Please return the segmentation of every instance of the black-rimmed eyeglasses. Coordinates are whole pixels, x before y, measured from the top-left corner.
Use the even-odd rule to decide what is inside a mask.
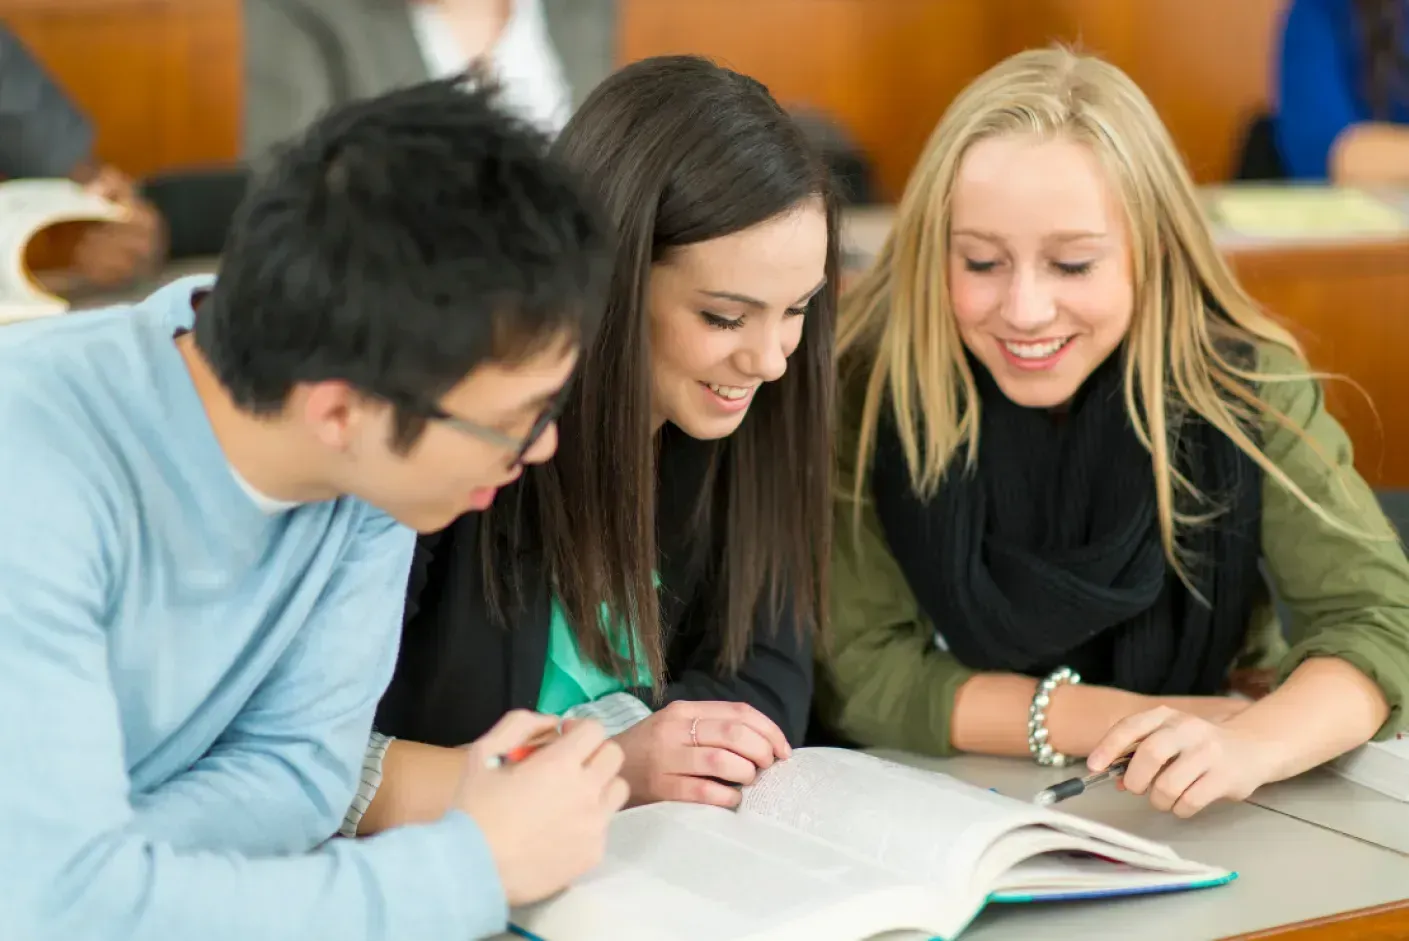
[[[426,418],[511,452],[514,456],[509,466],[514,469],[522,464],[526,455],[560,414],[566,399],[566,390],[557,395],[537,417],[528,433],[521,438],[510,435],[498,430],[449,413],[434,404],[421,409],[421,414]]]

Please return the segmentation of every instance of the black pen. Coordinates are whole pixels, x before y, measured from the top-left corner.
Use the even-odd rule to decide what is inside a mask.
[[[1133,752],[1116,759],[1105,769],[1080,778],[1072,778],[1044,789],[1034,796],[1033,803],[1043,806],[1047,806],[1082,794],[1090,788],[1123,775],[1133,757]]]

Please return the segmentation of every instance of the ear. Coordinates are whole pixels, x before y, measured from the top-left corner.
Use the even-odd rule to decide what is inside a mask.
[[[331,380],[303,385],[295,393],[296,411],[313,437],[321,444],[335,451],[344,452],[353,448],[373,414],[375,404],[367,397],[345,382]]]

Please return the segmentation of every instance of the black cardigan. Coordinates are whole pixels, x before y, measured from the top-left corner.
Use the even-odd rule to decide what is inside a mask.
[[[508,710],[536,706],[547,659],[550,628],[550,595],[537,558],[524,559],[532,589],[507,630],[489,616],[478,549],[480,515],[468,513],[442,532],[419,539],[410,581],[401,649],[395,673],[378,709],[377,729],[385,734],[441,746],[459,746],[480,737]],[[686,565],[679,564],[710,534],[692,532],[690,516],[701,485],[709,447],[667,427],[660,452],[657,521],[661,587],[661,613],[667,634],[665,700],[728,700],[749,703],[777,723],[793,744],[800,745],[806,730],[813,687],[812,643],[798,636],[789,605],[775,623],[762,605],[751,648],[738,673],[722,676],[714,667],[720,648],[719,632],[710,629],[709,595]],[[645,702],[652,705],[649,690],[631,690]]]

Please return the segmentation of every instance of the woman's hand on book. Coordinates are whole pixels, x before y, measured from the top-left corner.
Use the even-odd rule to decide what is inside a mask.
[[[663,801],[683,801],[733,808],[742,798],[737,786],[751,783],[760,771],[792,753],[784,734],[773,721],[752,707],[741,703],[675,701],[616,737],[626,757],[621,772],[630,785],[632,805]]]
[[[1274,775],[1275,754],[1271,744],[1223,724],[1164,705],[1131,716],[1116,724],[1089,756],[1088,765],[1093,772],[1103,770],[1114,760],[1133,751],[1134,755],[1119,785],[1134,794],[1147,795],[1154,808],[1187,818],[1218,800],[1242,801]]]

